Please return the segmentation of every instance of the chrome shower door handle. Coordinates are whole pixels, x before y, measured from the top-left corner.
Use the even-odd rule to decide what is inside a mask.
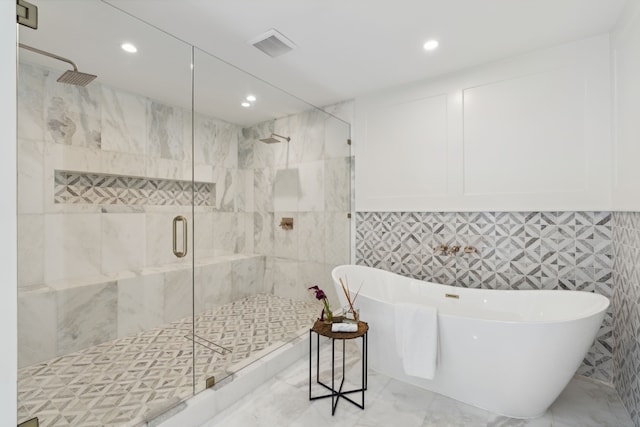
[[[188,241],[188,237],[187,233],[188,231],[187,220],[184,216],[178,215],[173,220],[173,253],[176,257],[181,258],[187,256]],[[183,251],[179,251],[177,247],[177,228],[178,222],[182,222],[183,227],[182,250]]]

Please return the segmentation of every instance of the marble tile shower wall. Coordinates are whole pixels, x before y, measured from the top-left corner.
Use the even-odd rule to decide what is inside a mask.
[[[302,113],[266,122],[244,129],[239,142],[239,177],[238,202],[240,239],[238,248],[242,252],[266,254],[265,288],[276,295],[305,300],[311,297],[306,288],[312,284],[318,284],[332,296],[334,292],[329,273],[333,266],[350,262],[349,220],[347,214],[350,208],[351,168],[350,146],[346,143],[351,134],[347,124],[319,110],[310,110]],[[290,143],[266,144],[257,141],[273,132],[290,137]],[[352,116],[353,102],[347,102],[330,107],[336,115]],[[294,230],[283,230],[279,225],[282,217],[291,217],[294,221]]]
[[[615,345],[613,354],[614,370],[613,382],[629,413],[636,426],[640,426],[640,212],[617,212],[613,214],[614,234],[614,291],[613,295],[614,317],[614,333]]]
[[[55,171],[70,171],[130,177],[134,182],[146,177],[153,182],[178,182],[191,180],[191,112],[144,97],[110,88],[97,81],[84,88],[56,83],[58,72],[21,62],[19,72],[18,139],[19,184],[19,275],[21,287],[101,276],[113,277],[125,271],[137,273],[146,268],[181,262],[171,253],[170,228],[174,215],[191,215],[184,206],[154,206],[140,202],[119,204],[102,203],[97,197],[94,203],[60,203],[55,194]],[[203,257],[236,252],[237,233],[233,219],[235,204],[235,179],[237,171],[237,142],[241,127],[198,114],[195,118],[195,177],[197,181],[216,184],[215,206],[198,206],[195,212],[201,238],[196,240],[196,253]]]
[[[457,286],[498,289],[563,289],[593,291],[612,298],[613,278],[612,214],[608,212],[473,212],[451,213],[358,212],[356,216],[356,263],[383,269],[419,279]],[[610,307],[596,340],[578,371],[581,375],[612,383],[613,315]],[[476,254],[459,253],[455,256],[442,255],[433,249],[440,244],[470,246],[477,248]]]
[[[69,203],[55,197],[55,170],[125,177],[131,182],[144,178],[150,182],[177,182],[191,179],[192,160],[191,111],[102,85],[99,79],[85,88],[56,83],[59,72],[20,62],[18,94],[18,194],[19,362],[23,366],[175,320],[191,313],[191,286],[190,257],[179,259],[172,254],[171,227],[173,217],[180,214],[192,219],[190,206],[165,206],[129,201],[117,205],[95,197],[93,203]],[[243,282],[247,291],[261,292],[265,258],[255,256],[237,257],[237,222],[235,216],[235,185],[240,127],[196,113],[194,140],[195,180],[205,183],[215,183],[215,202],[195,207],[196,224],[195,251],[198,262],[195,273],[204,282],[213,277],[226,283],[232,297],[231,281]],[[205,298],[221,300],[212,290],[195,289]],[[221,262],[209,263],[211,257],[222,258]]]

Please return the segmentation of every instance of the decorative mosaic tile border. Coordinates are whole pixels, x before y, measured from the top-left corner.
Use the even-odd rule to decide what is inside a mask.
[[[561,289],[595,291],[611,298],[613,282],[612,212],[460,212],[440,213],[400,212],[357,212],[356,217],[356,263],[379,268],[415,278],[455,286],[497,289]],[[612,383],[613,316],[611,307],[606,315],[594,345],[589,352],[578,372],[582,375]],[[478,253],[466,254],[461,251],[455,256],[442,255],[433,249],[441,244],[476,247]]]
[[[192,185],[191,181],[172,180],[122,176],[114,175],[55,170],[54,188],[55,192],[54,203],[77,204],[139,205],[185,206],[191,205],[192,195],[192,189],[195,197],[194,204],[198,206],[215,206],[215,183],[196,182]]]
[[[613,304],[615,312],[614,321],[614,339],[616,344],[613,352],[614,374],[613,381],[619,394],[636,426],[640,426],[640,213],[634,212],[618,212],[613,214],[614,232],[614,272],[613,277],[614,285]]]

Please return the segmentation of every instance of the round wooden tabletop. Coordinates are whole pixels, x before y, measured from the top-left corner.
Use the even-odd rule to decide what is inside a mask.
[[[320,335],[331,338],[336,339],[352,339],[362,337],[368,330],[368,324],[362,321],[358,321],[358,330],[355,332],[331,332],[331,325],[319,320],[316,320],[312,328],[312,330]]]

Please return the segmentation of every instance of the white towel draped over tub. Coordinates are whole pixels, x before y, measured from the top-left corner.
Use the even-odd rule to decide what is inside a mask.
[[[432,380],[436,372],[438,348],[438,317],[436,308],[422,305],[398,303],[394,305],[395,329],[397,352],[402,360],[404,372],[408,375]]]

